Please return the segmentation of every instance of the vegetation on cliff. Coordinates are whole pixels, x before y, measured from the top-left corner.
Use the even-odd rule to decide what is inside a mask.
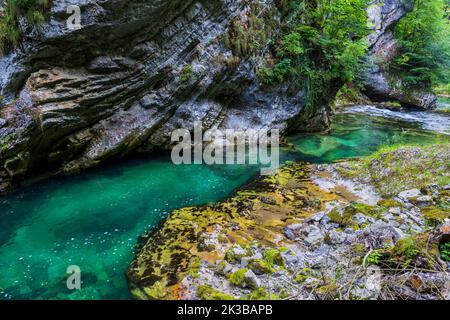
[[[330,92],[330,86],[353,81],[363,67],[362,59],[366,54],[368,45],[366,37],[369,33],[366,10],[368,4],[368,0],[335,1],[319,0],[286,0],[281,2],[284,16],[283,22],[284,26],[282,34],[276,42],[275,47],[276,62],[259,70],[258,74],[261,80],[267,83],[272,83],[287,80],[300,87],[305,89],[307,96],[307,103],[310,108],[317,103],[326,92]]]
[[[414,3],[414,10],[400,21],[395,30],[395,35],[400,44],[400,50],[399,55],[393,62],[392,66],[394,70],[404,82],[405,85],[419,87],[427,89],[440,84],[447,85],[450,81],[450,29],[448,5],[448,1],[442,0],[416,0]]]
[[[6,3],[4,16],[0,16],[0,54],[5,54],[13,48],[18,46],[24,31],[23,27],[20,23],[20,20],[23,16],[29,24],[34,25],[44,22],[45,17],[44,16],[45,12],[51,7],[52,0],[7,0]]]

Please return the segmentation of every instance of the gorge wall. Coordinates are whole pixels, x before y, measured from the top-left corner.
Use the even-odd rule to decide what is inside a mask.
[[[287,84],[265,85],[258,81],[255,70],[260,58],[271,53],[268,47],[270,36],[279,32],[280,20],[277,1],[267,0],[250,1],[238,0],[136,1],[114,0],[55,0],[47,21],[42,26],[29,27],[21,20],[24,37],[21,46],[0,59],[0,192],[31,177],[47,174],[71,173],[94,166],[106,160],[136,152],[147,152],[170,147],[170,133],[177,128],[193,128],[193,121],[202,121],[204,129],[215,127],[222,129],[275,128],[285,131],[323,131],[329,128],[329,103],[341,86],[336,82],[335,92],[329,92],[312,114],[303,115],[305,103],[304,92],[294,90]],[[374,24],[374,32],[370,38],[372,56],[389,49],[392,26],[407,12],[406,0],[391,0],[374,2],[369,11]],[[254,14],[268,20],[265,41],[254,55],[242,56],[234,54],[227,42],[231,25],[238,23],[245,29],[249,26],[249,17]],[[81,30],[71,30],[66,27],[66,9],[71,3],[81,7]],[[374,68],[372,72],[373,77],[379,79],[380,69]],[[377,92],[377,86],[368,91]]]
[[[413,9],[414,1],[403,1],[403,5],[399,5],[399,1],[392,0],[385,1],[383,6],[373,5],[369,7],[368,13],[369,19],[374,27],[374,31],[369,38],[370,47],[369,54],[370,69],[368,70],[365,88],[365,93],[372,101],[381,102],[396,101],[407,107],[410,106],[425,109],[433,109],[436,105],[436,96],[430,92],[424,89],[404,88],[402,79],[393,74],[389,67],[390,62],[398,55],[399,49],[399,45],[394,36],[394,28],[398,20],[405,16],[408,11]]]

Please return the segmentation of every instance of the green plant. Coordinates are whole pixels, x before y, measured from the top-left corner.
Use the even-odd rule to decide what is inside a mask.
[[[179,78],[180,82],[184,83],[188,83],[192,81],[195,81],[196,78],[194,74],[193,69],[191,65],[186,65],[188,66],[184,66],[181,71],[180,74]]]
[[[367,265],[377,265],[380,263],[383,256],[382,252],[378,250],[374,250],[368,254],[365,261]]]
[[[271,264],[264,260],[258,259],[253,259],[249,262],[248,267],[257,274],[270,274],[274,272],[275,272]]]
[[[411,237],[407,237],[407,238],[400,239],[396,244],[394,248],[394,251],[397,255],[406,257],[408,261],[409,260],[415,258],[420,252],[418,245],[415,238]]]
[[[440,251],[442,259],[448,262],[450,262],[450,242],[448,242],[440,244]]]
[[[263,288],[259,288],[257,289],[256,289],[249,294],[247,295],[246,299],[249,300],[274,300],[278,299],[277,295],[275,294],[271,294],[268,292]]]
[[[197,297],[203,300],[234,300],[236,299],[232,296],[224,293],[212,288],[211,286],[207,285],[199,285],[197,288]]]
[[[277,265],[283,267],[284,267],[284,261],[279,250],[275,249],[269,249],[265,251],[264,250],[263,256],[265,261],[271,266]]]
[[[265,65],[258,73],[260,80],[266,83],[271,84],[285,80],[305,89],[307,103],[306,114],[313,109],[327,93],[332,92],[331,87],[356,80],[364,64],[362,59],[366,54],[368,46],[366,38],[369,32],[366,11],[368,0],[331,1],[327,0],[283,0],[281,6],[284,10],[284,28],[280,38],[276,41],[275,50],[277,61],[269,71]]]
[[[238,270],[234,273],[229,276],[230,283],[236,286],[241,287],[244,285],[245,281],[245,273],[249,270],[245,268],[244,269],[240,269]]]
[[[30,25],[37,25],[43,23],[45,19],[44,14],[52,5],[52,0],[7,0],[6,3],[4,16],[0,17],[0,53],[5,54],[13,48],[18,46],[24,30],[21,30],[19,23],[19,17],[24,16]]]
[[[275,14],[271,8],[257,3],[250,3],[250,7],[244,20],[239,16],[231,21],[228,31],[225,35],[224,40],[226,47],[230,49],[235,56],[242,57],[255,56],[259,55],[263,52],[267,45],[268,40],[271,38],[274,28],[277,23],[275,18]]]

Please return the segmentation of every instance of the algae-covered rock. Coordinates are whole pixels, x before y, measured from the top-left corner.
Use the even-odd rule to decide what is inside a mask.
[[[247,270],[252,269],[250,276],[256,272],[271,273],[274,266],[284,267],[284,262],[279,249],[270,249],[277,247],[284,228],[288,225],[298,223],[318,210],[323,209],[323,202],[336,198],[333,194],[322,190],[310,180],[310,165],[299,163],[288,163],[273,176],[263,177],[256,179],[223,202],[207,206],[191,207],[175,210],[158,231],[152,233],[145,239],[127,272],[132,294],[139,299],[178,299],[185,296],[186,290],[183,280],[198,275],[200,266],[218,263],[225,268],[216,268],[217,273],[229,273],[229,269],[222,262],[225,258],[228,264],[240,264],[245,257]],[[259,257],[254,255],[252,244],[255,240],[270,248],[262,252]],[[204,244],[204,239],[209,239],[209,243],[214,243],[214,250],[210,251]],[[219,235],[227,238],[229,242],[219,241]],[[240,283],[238,276],[232,276],[236,283]],[[258,284],[255,279],[252,285]]]

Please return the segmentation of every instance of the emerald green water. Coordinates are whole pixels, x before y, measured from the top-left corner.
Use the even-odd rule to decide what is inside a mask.
[[[113,165],[109,165],[74,177],[56,179],[37,184],[10,195],[0,198],[0,299],[130,299],[124,273],[133,256],[133,249],[140,235],[156,226],[175,208],[218,201],[246,182],[260,170],[255,166],[211,166],[196,165],[174,166],[167,157],[147,156]],[[429,143],[443,141],[450,141],[449,136],[424,129],[421,121],[388,121],[379,116],[369,116],[356,112],[334,116],[332,134],[290,137],[296,150],[282,152],[283,161],[295,159],[316,162],[328,162],[339,159],[370,154],[380,146],[391,143]],[[78,265],[82,272],[82,291],[69,291],[66,287],[66,270],[69,265]],[[444,123],[450,119],[444,117],[438,120]]]

